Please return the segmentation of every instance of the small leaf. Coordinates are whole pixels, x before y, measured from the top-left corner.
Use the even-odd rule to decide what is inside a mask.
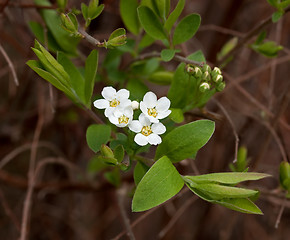
[[[172,83],[174,74],[172,72],[166,71],[156,71],[150,75],[148,79],[149,81],[159,85],[170,85]]]
[[[261,54],[267,57],[273,58],[271,57],[276,57],[279,51],[283,49],[283,47],[279,45],[277,45],[277,43],[272,41],[268,41],[263,43],[256,45],[258,44],[252,44],[251,47],[252,49]]]
[[[88,8],[86,4],[82,3],[81,4],[81,8],[82,14],[85,20],[87,20],[88,16]]]
[[[235,38],[231,38],[228,42],[227,41],[224,45],[221,50],[217,55],[217,59],[219,60],[223,58],[225,56],[236,46],[238,42],[238,38],[237,37],[233,37]]]
[[[120,170],[118,168],[114,168],[112,171],[104,173],[104,177],[113,185],[117,187],[120,185],[121,181]]]
[[[91,21],[92,20],[98,17],[102,12],[104,8],[104,4],[102,4],[98,6],[96,10],[90,17]]]
[[[100,149],[102,144],[106,144],[109,140],[110,138],[111,130],[110,126],[104,125],[100,125],[94,124],[89,126],[86,132],[86,137],[87,143],[91,150],[95,151],[93,152],[98,152]]]
[[[178,162],[182,160],[190,157],[198,151],[202,147],[206,144],[212,135],[214,131],[215,125],[213,121],[207,120],[200,120],[193,122],[189,123],[176,128],[166,135],[163,139],[162,143],[158,147],[156,151],[155,160],[165,155],[173,162]]]
[[[86,107],[87,105],[90,109],[91,103],[91,97],[93,93],[94,85],[98,67],[98,51],[96,50],[92,50],[92,51],[89,55],[86,60],[85,67],[85,84],[84,91]]]
[[[161,52],[161,59],[166,62],[167,62],[173,59],[173,58],[175,54],[176,50],[172,49],[163,49]]]
[[[164,25],[164,28],[168,31],[170,32],[171,29],[174,24],[177,20],[181,13],[183,9],[185,4],[185,0],[179,0],[175,9],[174,10],[169,16]]]
[[[139,34],[140,28],[139,20],[137,14],[138,1],[136,0],[121,0],[120,3],[120,11],[121,17],[127,29],[134,34],[137,35]]]
[[[120,46],[126,43],[126,30],[123,28],[119,28],[117,29],[111,33],[111,34],[108,41],[108,45],[115,46]]]
[[[173,44],[175,45],[180,44],[188,40],[194,36],[198,29],[200,25],[201,20],[200,15],[196,14],[191,14],[187,16],[180,21],[175,30],[173,36]]]
[[[157,17],[151,9],[145,6],[139,6],[137,10],[139,19],[142,26],[147,34],[156,39],[163,40],[163,39],[167,39],[167,37],[164,30],[162,25]]]
[[[282,11],[277,11],[273,13],[272,16],[272,22],[274,23],[278,22],[281,17],[283,16],[284,12]]]
[[[117,159],[119,163],[123,161],[125,152],[124,153],[124,149],[123,145],[118,145],[115,149],[114,151],[114,155],[116,159]]]
[[[183,179],[170,161],[167,157],[163,157],[154,164],[144,176],[138,185],[133,198],[132,205],[132,212],[138,212],[147,210],[159,205],[166,201],[175,195],[180,191],[184,184]]]
[[[271,175],[261,173],[249,172],[251,173],[243,172],[229,172],[227,173],[214,173],[201,175],[195,176],[185,176],[185,178],[189,179],[194,182],[197,183],[210,183],[208,182],[214,183],[218,183],[231,185],[235,185],[241,182],[245,181],[262,179],[266,177],[270,177]]]
[[[137,186],[143,177],[149,169],[149,167],[143,163],[138,161],[134,169],[134,181],[136,186]]]
[[[172,120],[176,123],[180,123],[184,121],[184,117],[183,112],[181,109],[177,108],[170,108],[171,112],[171,114],[169,116],[170,119]]]

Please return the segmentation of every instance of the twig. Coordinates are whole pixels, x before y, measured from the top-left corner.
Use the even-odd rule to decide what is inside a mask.
[[[12,74],[14,81],[17,87],[19,84],[19,83],[15,69],[13,64],[8,55],[0,43],[0,51],[4,57],[7,62]]]
[[[229,29],[219,26],[211,24],[207,24],[209,25],[204,25],[199,28],[199,31],[206,31],[210,30],[218,32],[225,34],[236,36],[241,38],[244,37],[244,34],[240,32],[233,30]]]
[[[285,205],[287,200],[286,195],[282,204],[278,215],[275,223],[275,228],[277,229],[279,225],[283,212],[285,208]]]
[[[221,110],[224,114],[230,124],[233,131],[233,132],[235,139],[235,150],[234,161],[232,162],[236,162],[237,160],[238,150],[239,142],[239,138],[234,124],[226,109],[225,109],[221,103],[214,98],[211,99],[215,102],[215,103]]]
[[[126,192],[126,188],[124,187],[121,188],[116,191],[116,192],[118,204],[121,214],[122,219],[126,228],[126,232],[130,240],[135,240],[135,237],[132,230],[129,219],[126,214],[126,212],[124,206],[124,199]]]
[[[221,59],[219,60],[217,64],[219,65],[223,63],[229,57],[234,54],[245,44],[254,36],[256,35],[263,29],[272,22],[272,14],[264,20],[260,22],[260,23],[241,38],[239,40],[238,44]],[[290,9],[289,7],[285,9],[285,14],[290,11]]]
[[[24,203],[22,218],[21,231],[19,240],[26,240],[28,234],[29,218],[32,201],[33,190],[35,185],[35,180],[34,175],[35,165],[37,150],[38,143],[44,120],[42,110],[43,112],[43,101],[40,91],[39,93],[39,97],[40,99],[38,119],[33,139],[30,158],[30,162],[28,175],[29,185],[27,191],[26,197]]]
[[[182,215],[189,206],[195,202],[198,198],[195,196],[194,197],[190,197],[182,206],[176,213],[174,216],[166,226],[162,229],[158,235],[159,238],[164,238],[167,233],[173,226]]]
[[[0,190],[0,199],[3,207],[6,214],[11,220],[14,224],[18,232],[20,232],[20,224],[17,218],[10,207],[9,206],[1,189]]]
[[[103,42],[102,44],[101,42],[90,35],[84,30],[80,28],[79,30],[78,30],[80,34],[81,34],[84,39],[94,46],[101,47],[103,46]]]

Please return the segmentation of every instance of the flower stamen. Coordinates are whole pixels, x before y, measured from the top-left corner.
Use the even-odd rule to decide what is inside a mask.
[[[118,118],[118,120],[119,124],[123,123],[127,124],[129,120],[129,118],[124,115],[122,115],[122,116]]]
[[[116,107],[121,103],[116,99],[112,99],[114,100],[110,101],[110,107]]]
[[[153,108],[148,108],[148,115],[151,116],[155,117],[156,118],[158,113],[157,112],[157,111],[155,107]]]
[[[152,132],[151,127],[149,126],[144,126],[141,131],[141,133],[145,136],[149,136]]]

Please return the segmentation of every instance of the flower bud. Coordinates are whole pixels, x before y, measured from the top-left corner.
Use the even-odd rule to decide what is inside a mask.
[[[139,108],[139,102],[135,101],[132,101],[131,106],[133,110],[135,110]]]
[[[221,91],[225,88],[226,84],[225,86],[225,82],[221,82],[217,84],[216,89],[216,90],[220,92]]]
[[[100,152],[101,150],[102,156],[110,158],[114,158],[114,154],[112,150],[108,146],[103,144],[101,147]]]
[[[209,65],[205,64],[202,69],[204,73],[205,71],[206,73],[206,71],[210,73],[211,71],[211,67]]]
[[[213,75],[221,75],[222,74],[220,68],[216,67],[214,67],[213,71],[210,73]]]
[[[208,71],[205,71],[202,76],[202,79],[207,82],[209,82],[211,79],[211,77]]]
[[[196,78],[200,78],[202,76],[202,72],[200,68],[199,67],[195,67],[194,71],[194,75]]]
[[[199,90],[202,92],[204,92],[210,89],[210,85],[206,82],[202,82],[204,83],[201,83],[200,87],[199,85]]]
[[[223,76],[221,75],[217,75],[212,78],[214,82],[218,83],[223,81]]]
[[[279,177],[280,179],[280,183],[283,188],[287,190],[290,190],[290,164],[287,162],[282,162],[280,165],[280,172]]]
[[[192,74],[193,74],[195,69],[190,65],[186,65],[186,69],[187,73]]]

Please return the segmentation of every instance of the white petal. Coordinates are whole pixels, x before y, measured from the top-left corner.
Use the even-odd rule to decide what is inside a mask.
[[[170,101],[167,97],[164,97],[160,98],[157,102],[156,109],[159,113],[160,111],[162,112],[168,110],[170,106]]]
[[[156,106],[157,102],[157,96],[152,92],[148,92],[144,95],[143,100],[145,104],[146,104],[147,108],[152,108]]]
[[[122,116],[124,114],[122,110],[123,109],[116,108],[116,109],[113,114],[114,114],[114,116],[118,118]]]
[[[107,100],[103,99],[99,99],[99,100],[94,101],[94,103],[93,103],[96,108],[100,109],[104,109],[109,107],[109,102]]]
[[[108,117],[110,122],[115,125],[118,125],[119,123],[117,116],[116,118],[115,115],[111,114],[113,115],[111,115]]]
[[[151,134],[147,137],[148,142],[152,145],[156,145],[161,143],[162,141],[161,137],[156,134],[153,133]]]
[[[170,115],[171,111],[172,110],[166,110],[168,111],[158,113],[157,118],[159,119],[163,119],[169,115]]]
[[[148,140],[147,137],[140,133],[139,133],[135,136],[134,140],[138,145],[143,146],[147,145],[148,144]]]
[[[104,113],[106,117],[111,117],[109,116],[113,115],[116,110],[116,108],[114,107],[110,107],[106,108]]]
[[[148,118],[151,123],[158,123],[159,121],[159,119],[152,116],[147,115],[146,117]],[[148,125],[148,124],[147,123],[147,125]]]
[[[133,120],[129,125],[129,129],[134,132],[137,133],[141,132],[143,126],[141,124],[138,120]]]
[[[123,123],[119,124],[116,124],[117,127],[125,127],[129,124]]]
[[[148,114],[148,110],[145,103],[142,101],[140,103],[140,107],[141,111],[145,114]]]
[[[142,112],[139,116],[139,120],[143,127],[144,126],[150,126],[151,125],[151,121],[147,118],[149,117],[147,114],[147,116],[143,113]]]
[[[133,109],[130,107],[128,107],[123,110],[125,111],[123,111],[125,116],[130,117],[133,115]]]
[[[110,101],[114,99],[115,99],[116,95],[116,91],[113,87],[109,86],[111,87],[104,87],[104,88],[101,93],[104,98]]]
[[[117,100],[123,101],[122,100],[128,99],[130,94],[128,90],[124,89],[120,89],[116,94],[116,96]]]
[[[123,108],[131,106],[131,100],[127,99],[122,99],[124,100],[120,100],[120,105],[119,106]]]
[[[159,122],[160,123],[154,123],[151,127],[151,128],[153,132],[154,133],[159,135],[164,133],[166,132],[166,128],[163,124]]]

